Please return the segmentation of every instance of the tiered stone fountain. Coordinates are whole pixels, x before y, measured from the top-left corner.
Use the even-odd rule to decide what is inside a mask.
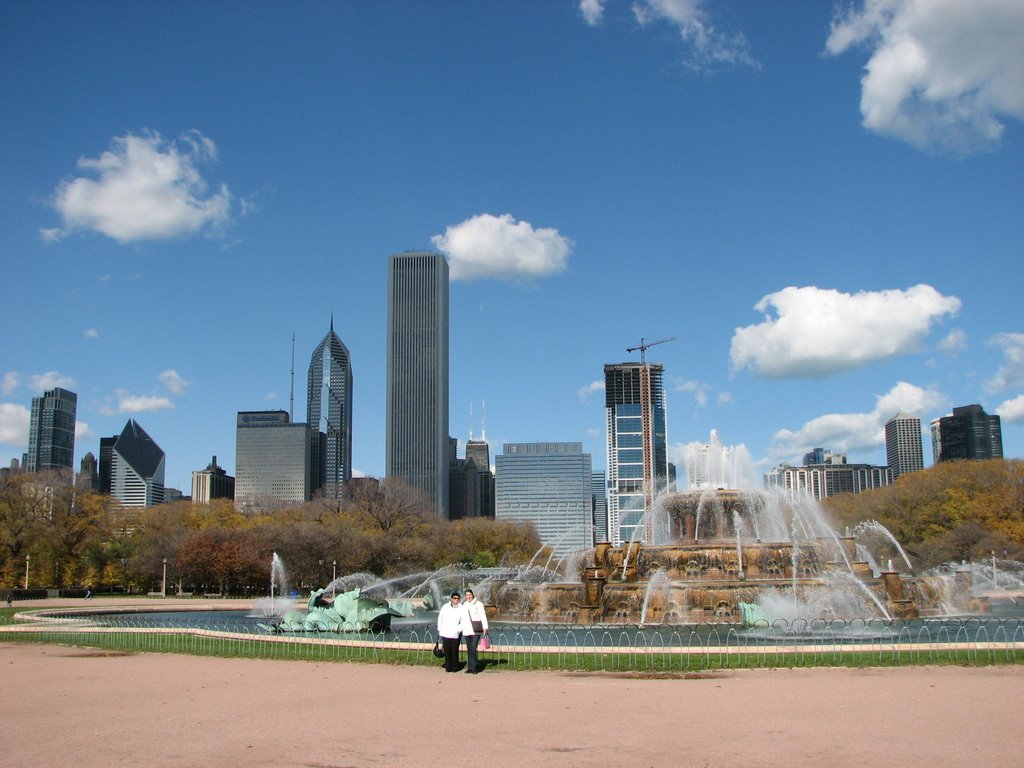
[[[487,597],[497,620],[576,623],[667,624],[771,621],[777,618],[910,618],[938,612],[939,587],[909,577],[909,562],[893,539],[903,573],[894,568],[890,557],[885,568],[877,568],[874,556],[852,534],[838,535],[825,523],[818,505],[809,499],[789,503],[782,494],[715,489],[664,495],[659,501],[646,529],[657,544],[631,542],[618,546],[600,542],[583,560],[579,581],[534,583],[514,577],[491,580]]]

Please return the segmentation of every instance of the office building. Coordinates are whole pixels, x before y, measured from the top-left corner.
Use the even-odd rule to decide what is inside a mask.
[[[98,492],[99,488],[99,482],[98,463],[95,455],[91,452],[87,452],[80,462],[80,468],[79,473],[76,479],[76,489]]]
[[[108,437],[100,438],[100,452],[98,466],[98,475],[99,489],[100,493],[110,495],[112,488],[112,471],[113,449],[118,439],[119,435]]]
[[[307,422],[312,435],[313,465],[315,472],[312,491],[329,498],[340,498],[343,484],[352,477],[352,418],[353,384],[350,352],[334,332],[332,316],[329,331],[313,353],[308,372]]]
[[[934,463],[960,459],[978,460],[1003,458],[1001,431],[1001,418],[997,415],[988,415],[980,405],[974,404],[954,408],[952,414],[935,419],[931,423],[933,458]]]
[[[388,263],[387,375],[386,477],[403,479],[410,487],[423,491],[438,516],[447,516],[449,487],[448,406],[449,341],[448,264],[439,253],[409,252],[390,256]]]
[[[790,497],[806,494],[817,500],[842,493],[858,493],[890,485],[894,479],[891,467],[862,464],[848,464],[846,455],[825,452],[822,464],[810,464],[797,467],[782,463],[764,476],[765,487],[769,489],[783,489]]]
[[[135,420],[131,418],[113,446],[111,465],[111,496],[124,507],[148,507],[163,503],[165,499],[165,453]]]
[[[666,410],[663,382],[663,367],[659,364],[642,363],[605,364],[606,427],[607,433],[608,534],[613,545],[636,540],[654,544],[653,508],[655,499],[666,489],[668,477]]]
[[[235,496],[236,506],[243,507],[266,504],[301,503],[310,500],[313,475],[311,431],[305,423],[292,423],[286,410],[238,412],[236,424],[236,459]]]
[[[543,544],[552,547],[556,556],[594,546],[592,505],[593,501],[591,454],[583,453],[581,442],[561,443],[505,443],[502,454],[497,456],[495,474],[496,520],[532,522]]]
[[[466,459],[473,462],[478,473],[477,481],[479,485],[480,495],[479,516],[491,518],[495,518],[495,476],[490,467],[489,445],[485,438],[474,440],[471,435],[466,445]]]
[[[235,478],[227,474],[226,470],[217,465],[217,458],[214,454],[209,465],[204,470],[192,471],[192,485],[191,498],[194,503],[208,503],[214,499],[234,499]]]
[[[595,542],[609,542],[608,531],[608,513],[606,472],[592,472],[592,513]]]
[[[885,426],[886,458],[894,479],[903,474],[924,469],[923,457],[921,418],[904,413],[899,413],[888,421]]]
[[[65,471],[70,480],[73,470],[77,400],[76,393],[58,387],[47,391],[40,397],[32,398],[30,417],[28,451],[23,468],[25,472]]]

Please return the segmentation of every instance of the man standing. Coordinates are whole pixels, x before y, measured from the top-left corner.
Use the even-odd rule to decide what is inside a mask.
[[[460,603],[460,594],[455,590],[451,594],[449,603],[442,606],[439,612],[437,630],[442,642],[444,657],[444,667],[446,672],[457,672],[459,668],[459,649],[463,627],[463,623],[470,624],[463,607]]]

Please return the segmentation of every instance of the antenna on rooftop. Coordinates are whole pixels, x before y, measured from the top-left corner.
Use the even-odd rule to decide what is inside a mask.
[[[486,443],[486,402],[482,400],[482,411],[481,434],[481,440]]]
[[[294,400],[295,352],[295,335],[293,331],[292,341],[291,362],[290,391],[289,422],[294,420]]]
[[[473,439],[473,427],[472,418],[473,416],[472,401],[470,401],[469,408],[469,428],[468,432],[469,434],[469,440],[472,441]]]

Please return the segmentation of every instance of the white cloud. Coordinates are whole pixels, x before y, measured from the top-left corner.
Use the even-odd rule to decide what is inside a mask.
[[[20,383],[20,376],[17,372],[11,371],[7,371],[0,382],[0,396],[9,396],[14,392]]]
[[[705,0],[634,0],[632,7],[634,17],[642,27],[655,22],[666,22],[675,26],[687,47],[687,57],[682,63],[695,71],[707,72],[744,65],[757,69],[759,65],[750,53],[749,45],[743,33],[731,34],[715,28],[710,15],[704,8]]]
[[[494,278],[514,281],[519,279],[545,277],[565,270],[572,247],[571,241],[552,228],[533,228],[528,222],[515,220],[509,213],[498,216],[480,214],[447,229],[444,235],[436,235],[431,238],[437,248],[448,255],[451,280],[469,280],[483,278]]]
[[[930,286],[922,284],[904,290],[890,290],[852,294],[814,287],[789,287],[763,297],[754,307],[766,315],[763,323],[735,329],[730,352],[734,372],[748,367],[766,378],[822,377],[857,368],[871,362],[916,351],[934,324],[947,314],[954,315],[962,304],[958,298],[944,296]],[[774,308],[776,317],[766,314]]]
[[[62,181],[53,192],[53,206],[63,218],[62,228],[41,231],[45,240],[54,241],[74,231],[94,230],[123,243],[143,240],[172,238],[196,233],[208,225],[225,223],[229,215],[231,195],[223,183],[215,193],[207,195],[207,184],[199,172],[199,164],[216,158],[216,148],[213,142],[197,131],[193,131],[172,142],[166,141],[157,133],[114,137],[109,149],[98,158],[80,158],[77,164],[81,171],[96,177],[82,176]]]
[[[919,148],[968,153],[994,147],[1005,129],[1000,116],[1024,119],[1024,3],[1016,0],[866,0],[860,8],[851,8],[835,18],[825,48],[835,56],[863,43],[872,50],[862,80],[861,111],[865,127],[880,134],[895,137]]]
[[[84,336],[90,339],[97,338],[99,335],[98,330],[94,328],[89,328],[84,331]]]
[[[152,396],[132,395],[122,392],[118,392],[118,413],[133,413],[152,412],[167,409],[173,409],[174,405],[170,399],[162,396]]]
[[[69,388],[74,387],[76,383],[74,379],[64,375],[56,371],[50,371],[45,373],[33,375],[29,377],[29,386],[34,390],[43,391],[52,389],[56,387]]]
[[[938,349],[946,355],[952,356],[966,349],[967,347],[967,337],[965,332],[961,329],[953,329],[939,342]]]
[[[997,393],[1007,389],[1024,387],[1024,334],[1018,333],[1000,333],[993,337],[989,342],[1002,348],[1005,362],[998,370],[992,379],[986,382],[986,390],[990,393]]]
[[[676,379],[674,387],[674,391],[692,393],[697,405],[702,408],[707,405],[708,395],[712,388],[710,385],[699,382]]]
[[[580,388],[577,393],[580,400],[586,402],[591,394],[605,391],[605,382],[602,380],[596,380]]]
[[[926,413],[945,406],[945,398],[937,391],[923,388],[904,382],[899,382],[887,393],[877,397],[874,410],[868,413],[842,413],[822,415],[807,422],[798,430],[781,429],[773,435],[770,455],[780,458],[799,456],[815,447],[823,447],[839,453],[874,449],[884,445],[884,424],[900,412],[920,416],[923,424],[927,422]]]
[[[1012,399],[1002,402],[996,409],[996,413],[1000,416],[1002,421],[1014,424],[1024,424],[1024,393]]]
[[[159,379],[164,386],[174,395],[183,395],[188,386],[188,382],[173,369],[168,369],[159,374]]]
[[[10,403],[0,403],[0,443],[22,447],[26,447],[28,443],[28,438],[30,415],[29,409],[22,405]]]
[[[92,439],[94,435],[90,427],[86,422],[76,421],[75,430],[75,436],[76,442],[80,443],[83,441]]]
[[[599,24],[603,18],[604,9],[603,0],[580,0],[579,7],[581,13],[585,21],[588,25],[595,26]]]

